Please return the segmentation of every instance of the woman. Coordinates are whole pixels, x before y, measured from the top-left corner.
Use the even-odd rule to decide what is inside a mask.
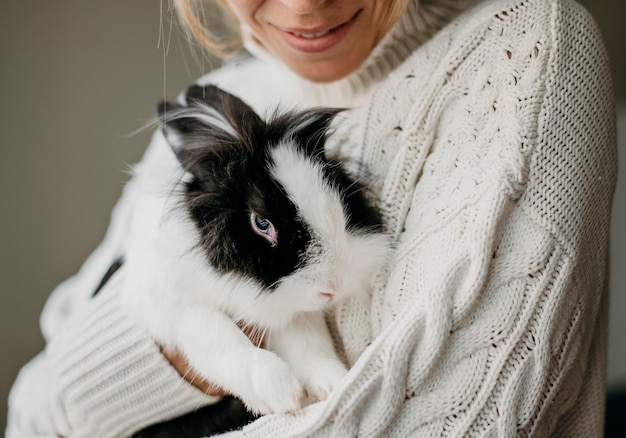
[[[242,98],[260,112],[282,106],[332,105],[355,108],[336,125],[329,147],[364,163],[376,178],[373,186],[396,250],[385,279],[376,285],[370,307],[342,306],[327,318],[343,355],[352,368],[343,385],[323,401],[294,414],[265,416],[245,428],[245,436],[586,436],[602,436],[606,336],[608,219],[616,175],[615,134],[611,85],[604,48],[590,15],[571,0],[499,0],[476,2],[456,0],[337,0],[224,0],[238,21],[245,46],[253,56],[238,58],[199,81],[216,84]],[[76,276],[61,285],[50,297],[41,320],[48,348],[23,368],[11,393],[7,437],[61,436],[120,437],[217,401],[220,391],[197,382],[172,351],[165,353],[125,316],[118,303],[116,274],[95,298],[91,297],[109,266],[124,252],[124,223],[133,210],[132,181],[114,211],[109,234]],[[195,36],[207,43],[207,36],[186,0],[176,5]],[[158,132],[143,160],[148,165],[166,145]],[[169,364],[177,365],[191,385]]]

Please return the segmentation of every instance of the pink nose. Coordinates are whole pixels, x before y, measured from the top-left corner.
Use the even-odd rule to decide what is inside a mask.
[[[335,295],[333,294],[335,293],[324,292],[320,292],[320,295],[324,298],[329,302],[333,300]]]

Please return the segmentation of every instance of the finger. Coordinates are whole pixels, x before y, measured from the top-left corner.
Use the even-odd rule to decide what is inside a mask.
[[[162,346],[160,349],[162,353],[183,378],[209,396],[218,396],[222,397],[230,394],[227,391],[215,384],[208,382],[192,370],[183,354],[176,349],[166,349]]]
[[[250,340],[254,345],[260,348],[265,348],[264,331],[262,331],[256,327],[247,325],[243,325],[240,322],[239,327]]]

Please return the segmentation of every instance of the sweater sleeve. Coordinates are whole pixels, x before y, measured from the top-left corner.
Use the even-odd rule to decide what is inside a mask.
[[[7,437],[123,437],[154,423],[177,417],[205,405],[216,402],[219,398],[207,396],[181,378],[146,332],[127,317],[119,302],[120,283],[124,274],[123,269],[114,275],[101,292],[84,306],[66,322],[62,332],[57,334],[47,345],[46,349],[22,369],[10,396],[11,407]]]
[[[611,83],[603,45],[593,21],[581,7],[569,1],[523,1],[486,2],[483,9],[460,19],[447,34],[439,35],[411,59],[389,84],[380,89],[360,122],[369,164],[382,163],[381,208],[398,245],[385,282],[374,291],[370,312],[338,309],[335,324],[345,344],[356,343],[365,315],[370,317],[372,338],[361,355],[347,356],[355,361],[346,380],[328,399],[295,415],[264,417],[232,436],[366,436],[370,437],[501,436],[602,436],[605,375],[608,223],[616,175],[616,145]],[[398,107],[411,109],[399,116]]]

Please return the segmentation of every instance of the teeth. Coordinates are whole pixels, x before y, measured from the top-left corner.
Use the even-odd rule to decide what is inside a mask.
[[[315,33],[311,33],[305,34],[297,33],[293,32],[293,34],[299,37],[305,38],[309,39],[318,38],[325,35],[329,33],[329,31],[324,31],[326,32]]]

